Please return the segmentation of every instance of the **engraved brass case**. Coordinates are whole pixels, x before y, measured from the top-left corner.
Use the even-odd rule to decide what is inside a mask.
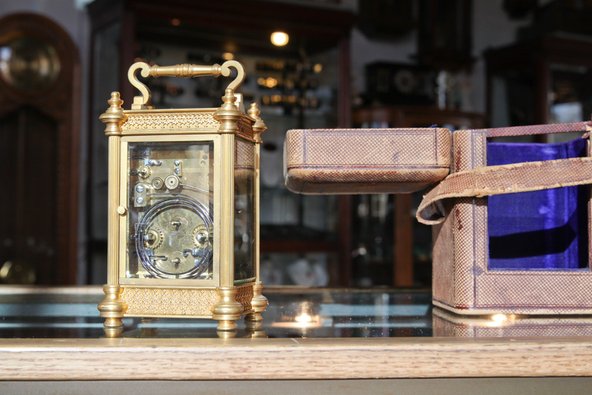
[[[246,113],[243,108],[242,96],[234,92],[244,78],[243,66],[235,61],[228,61],[221,65],[205,66],[196,65],[154,66],[139,62],[131,66],[128,73],[130,83],[142,93],[134,99],[131,110],[123,110],[119,92],[112,92],[107,111],[100,116],[109,140],[109,184],[108,283],[104,286],[105,298],[98,306],[101,316],[105,318],[106,336],[119,336],[123,330],[122,317],[163,317],[208,318],[218,320],[218,331],[233,331],[236,327],[236,321],[244,315],[250,327],[260,326],[267,303],[259,277],[259,171],[260,135],[266,128],[256,104],[252,104]],[[153,109],[150,92],[135,76],[138,70],[143,77],[177,76],[184,77],[231,75],[233,69],[236,75],[226,89],[220,107],[193,109]]]

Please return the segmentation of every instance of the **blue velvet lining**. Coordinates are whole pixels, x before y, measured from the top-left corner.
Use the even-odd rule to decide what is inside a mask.
[[[548,190],[492,196],[488,198],[489,265],[489,269],[552,270],[580,269],[587,267],[588,253],[587,206],[589,186],[559,188]],[[586,156],[587,142],[582,138],[565,143],[550,144],[532,143],[487,143],[487,165],[495,165]]]

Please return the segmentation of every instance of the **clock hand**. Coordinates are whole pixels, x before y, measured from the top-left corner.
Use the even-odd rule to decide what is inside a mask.
[[[204,254],[203,250],[198,248],[195,248],[191,249],[187,249],[183,250],[183,255],[184,257],[188,257],[190,255],[194,256],[192,257],[197,257],[205,255]]]
[[[154,261],[158,260],[167,261],[168,259],[168,257],[164,256],[150,256],[150,259]]]

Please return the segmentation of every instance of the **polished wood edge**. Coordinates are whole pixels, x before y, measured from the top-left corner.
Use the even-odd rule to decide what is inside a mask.
[[[0,380],[182,380],[339,379],[458,377],[530,377],[553,376],[592,376],[592,337],[490,339],[427,338],[305,339],[42,339],[0,339]]]

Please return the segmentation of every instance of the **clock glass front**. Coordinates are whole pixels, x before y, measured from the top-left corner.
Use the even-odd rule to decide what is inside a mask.
[[[213,144],[210,140],[203,142],[149,142],[130,142],[127,149],[128,159],[128,184],[127,197],[129,210],[128,221],[127,261],[124,278],[182,279],[213,280],[213,172]]]

